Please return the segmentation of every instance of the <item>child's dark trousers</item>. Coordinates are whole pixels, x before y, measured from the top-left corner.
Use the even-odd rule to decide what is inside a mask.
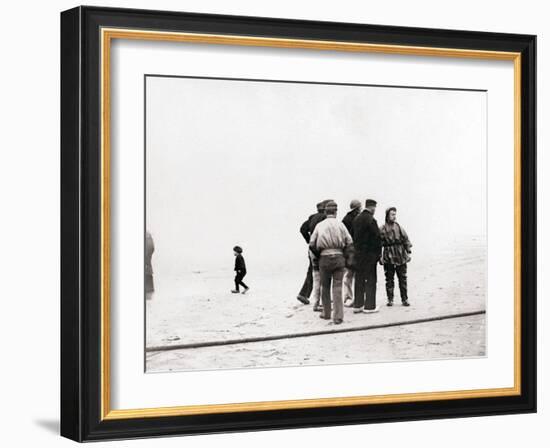
[[[245,287],[243,288],[248,289],[248,286],[242,281],[246,274],[246,271],[237,271],[235,278],[235,287],[236,291],[239,291],[240,290],[240,286]]]

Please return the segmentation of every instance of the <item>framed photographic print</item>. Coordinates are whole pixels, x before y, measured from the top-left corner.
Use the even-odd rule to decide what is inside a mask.
[[[61,13],[61,275],[61,434],[78,441],[333,425],[530,412],[536,411],[536,279],[535,36],[88,7],[80,7]]]

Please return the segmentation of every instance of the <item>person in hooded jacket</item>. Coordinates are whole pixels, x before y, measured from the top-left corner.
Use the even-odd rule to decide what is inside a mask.
[[[394,289],[395,285],[394,280],[396,274],[398,279],[401,301],[403,306],[410,306],[408,299],[407,280],[407,265],[411,260],[411,250],[412,246],[407,233],[403,227],[396,221],[397,213],[396,207],[391,207],[386,210],[385,219],[385,223],[380,228],[380,233],[382,244],[382,257],[380,262],[384,268],[387,299],[387,306],[392,306],[394,301]]]

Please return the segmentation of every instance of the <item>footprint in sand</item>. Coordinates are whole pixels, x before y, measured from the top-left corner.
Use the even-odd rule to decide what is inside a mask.
[[[169,342],[178,341],[180,340],[180,337],[178,336],[172,336],[174,337],[169,337],[162,340]]]

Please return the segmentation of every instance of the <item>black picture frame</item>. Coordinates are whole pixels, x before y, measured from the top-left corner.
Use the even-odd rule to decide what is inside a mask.
[[[536,412],[536,147],[536,36],[526,35],[292,20],[94,7],[78,7],[61,13],[61,416],[61,435],[79,441],[307,427]],[[100,76],[100,31],[102,27],[283,38],[388,44],[411,46],[516,52],[521,53],[521,286],[521,394],[512,396],[262,411],[101,420],[101,258],[100,245],[101,229]]]

